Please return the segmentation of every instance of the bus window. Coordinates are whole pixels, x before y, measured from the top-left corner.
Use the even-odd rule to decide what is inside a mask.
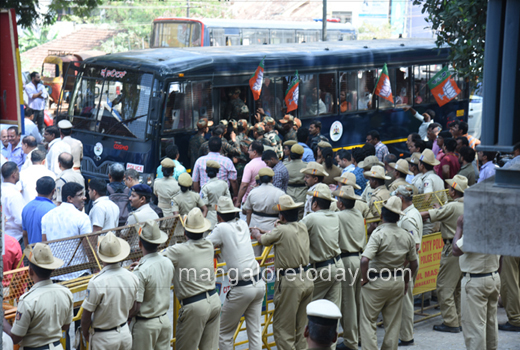
[[[185,129],[192,129],[194,125],[192,120],[193,116],[191,102],[191,98],[192,96],[190,83],[184,82],[182,83],[170,83],[168,91],[168,96],[166,104],[163,127],[163,131],[171,131]]]
[[[352,72],[346,72],[340,73],[340,90],[339,103],[340,113],[343,113],[357,109],[357,103],[358,89],[357,85],[358,81],[358,71]]]
[[[396,77],[395,79],[396,73],[396,69],[394,68],[388,68],[388,73],[390,82],[391,94],[392,92],[393,101],[391,102],[384,98],[380,96],[378,96],[378,107],[381,109],[391,108],[394,107],[394,103],[396,96],[396,83],[395,85]],[[378,73],[378,77],[381,75],[382,69],[378,69],[377,72]],[[375,81],[375,86],[377,86],[378,80]],[[382,88],[382,92],[383,94],[383,90]]]
[[[221,103],[220,107],[221,109],[220,120],[226,119],[227,120],[232,120],[230,119],[238,120],[242,118],[241,114],[243,110],[243,106],[247,105],[246,97],[249,86],[235,86],[237,87],[222,88],[220,89]]]
[[[336,30],[327,30],[327,41],[341,41],[343,40],[342,36],[343,36],[341,32]]]
[[[55,78],[60,76],[59,66],[58,64],[48,63],[43,63],[42,72],[42,76],[50,78]]]
[[[269,31],[268,29],[262,30],[264,29],[244,29],[243,32],[243,45],[260,45],[269,44]]]
[[[320,100],[325,104],[326,110],[325,114],[336,113],[337,96],[336,95],[336,78],[335,73],[328,73],[319,75],[319,80]]]
[[[396,86],[395,94],[394,98],[396,106],[411,105],[412,101],[411,100],[411,79],[412,67],[402,67],[397,69],[396,70],[396,82],[395,86]]]
[[[368,70],[366,71],[358,71],[358,109],[362,110],[375,108],[373,92],[377,81],[377,70]]]
[[[190,46],[191,47],[198,47],[202,46],[201,37],[201,24],[199,23],[192,23],[191,26]]]
[[[212,102],[212,88],[211,84],[208,80],[207,82],[192,82],[193,98],[193,111],[195,123],[201,118],[208,118],[209,121],[214,119],[213,113]]]
[[[285,29],[287,30],[281,30],[279,31],[283,33],[283,39],[282,43],[295,43],[295,30],[291,30]]]
[[[278,86],[276,82],[278,81],[278,85],[280,81],[272,78],[266,77],[263,84],[260,99],[255,102],[255,106],[262,108],[265,114],[272,117],[277,120],[281,119],[282,102],[283,100],[278,97],[276,93],[276,88],[281,89],[281,86]]]
[[[210,42],[211,46],[225,46],[226,44],[226,40],[224,32],[224,29],[210,29]]]
[[[280,44],[284,42],[283,39],[283,31],[281,30],[270,30],[270,43],[273,44]]]
[[[297,30],[296,33],[297,43],[303,43],[316,42],[320,40],[320,31],[316,30]]]
[[[319,79],[317,74],[313,74],[309,75],[301,75],[300,90],[302,115],[305,117],[313,117],[318,115],[327,113],[327,109],[324,102],[321,99],[321,92],[319,89],[318,83]]]
[[[176,22],[172,22],[170,23],[155,23],[154,38],[154,47],[194,47],[201,46],[201,23]]]

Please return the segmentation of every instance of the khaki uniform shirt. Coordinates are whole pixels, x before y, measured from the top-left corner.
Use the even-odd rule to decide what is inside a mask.
[[[370,212],[369,208],[367,204],[361,200],[356,200],[355,202],[354,209],[358,210],[362,215],[365,219],[370,216]],[[340,210],[337,208],[337,204],[336,202],[332,202],[329,210],[334,211],[332,212],[337,212]]]
[[[80,172],[75,171],[72,169],[67,169],[60,173],[61,174],[57,177],[56,184],[56,189],[55,193],[53,197],[53,203],[57,204],[62,202],[62,195],[61,191],[64,184],[71,182],[75,182],[81,185],[85,190],[85,181],[83,177]]]
[[[373,191],[371,195],[369,203],[369,207],[370,213],[372,217],[379,217],[380,213],[375,206],[375,202],[378,202],[386,200],[390,197],[390,193],[386,187],[385,185],[382,185],[373,190]]]
[[[417,174],[412,180],[410,184],[416,188],[417,188],[419,194],[423,194],[424,192],[424,190],[422,180],[422,174]]]
[[[393,191],[397,190],[398,187],[402,185],[410,185],[407,181],[403,178],[398,178],[391,183],[388,188],[389,192],[393,192]],[[411,185],[413,187],[413,194],[415,195],[419,193],[417,188],[413,185]]]
[[[131,272],[123,268],[118,263],[105,266],[98,275],[95,276],[89,281],[87,289],[87,296],[82,305],[84,309],[94,314],[92,324],[92,328],[109,329],[119,326],[127,321],[130,310],[134,304],[139,284],[138,278]]]
[[[339,246],[342,253],[353,253],[362,251],[366,244],[366,236],[364,219],[360,211],[353,209],[348,209],[336,212],[336,214],[339,220]]]
[[[270,232],[263,234],[261,240],[263,245],[274,245],[275,249],[275,268],[280,269],[297,268],[301,266],[305,268],[309,263],[310,246],[309,239],[309,235],[307,231],[307,227],[301,222],[290,222],[292,223],[281,224],[276,227]]]
[[[164,177],[155,180],[153,190],[158,199],[158,207],[162,209],[171,209],[171,202],[176,195],[180,192],[180,188],[177,181],[172,177]]]
[[[371,202],[370,201],[371,196],[374,190],[375,189],[372,189],[369,183],[369,181],[367,181],[367,183],[361,195],[363,201],[364,201],[367,203]]]
[[[197,207],[201,208],[205,205],[199,194],[189,190],[185,192],[180,191],[178,195],[173,198],[172,203],[172,212],[179,212],[180,215],[187,215],[191,209]]]
[[[421,244],[422,240],[423,226],[423,222],[422,217],[420,213],[413,204],[402,211],[406,214],[402,215],[397,223],[398,226],[404,229],[412,235],[414,239],[416,244]]]
[[[60,285],[54,283],[50,280],[45,280],[37,283],[26,293],[21,296],[19,301],[15,319],[12,329],[12,334],[23,338],[20,344],[23,347],[40,347],[60,340],[62,335],[62,326],[72,324],[73,312],[73,296],[69,289]]]
[[[66,136],[61,140],[66,143],[70,146],[71,150],[71,154],[73,157],[73,167],[76,168],[80,168],[82,159],[83,157],[83,145],[81,141],[71,137],[72,136]]]
[[[218,203],[219,198],[223,196],[231,198],[231,196],[228,185],[226,182],[215,177],[211,179],[202,187],[201,192],[201,196],[203,201],[208,208],[208,211],[212,211],[215,212],[215,207]]]
[[[340,168],[333,164],[332,168],[328,169],[329,168],[325,168],[325,162],[323,162],[323,166],[325,170],[329,175],[325,177],[323,182],[328,185],[336,185],[337,181],[334,180],[334,177],[340,177],[342,173],[342,171]]]
[[[245,210],[253,210],[249,227],[257,227],[263,230],[269,231],[274,228],[274,224],[278,219],[278,211],[273,210],[273,206],[277,205],[281,196],[286,194],[283,191],[269,183],[270,184],[263,184],[252,189],[242,207]],[[276,215],[272,217],[264,217],[255,214],[255,212]]]
[[[140,259],[139,263],[133,271],[139,282],[136,298],[137,302],[141,303],[140,309],[137,315],[138,317],[152,318],[163,315],[169,310],[170,302],[170,286],[171,288],[174,272],[174,268],[171,261],[158,253],[152,253],[144,256]]]
[[[464,213],[464,207],[463,198],[459,198],[451,202],[450,202],[438,209],[431,209],[427,212],[429,212],[431,222],[441,222],[441,233],[443,239],[453,239],[456,232],[457,222],[458,218]]]
[[[227,222],[218,223],[210,234],[206,239],[212,242],[214,246],[220,246],[221,254],[227,265],[230,280],[242,280],[257,276],[260,272],[259,263],[255,260],[255,256],[252,244],[249,229],[245,221],[237,218]]]
[[[130,225],[138,223],[147,221],[148,220],[155,220],[159,218],[158,214],[152,209],[148,203],[147,203],[129,214],[126,225]]]
[[[215,274],[213,258],[214,258],[214,248],[212,242],[204,238],[197,240],[189,240],[184,243],[174,245],[167,248],[162,254],[171,260],[175,268],[173,282],[176,295],[179,300],[191,297],[215,289]]]
[[[429,193],[444,190],[444,182],[432,169],[421,176],[420,177],[421,185],[423,193]]]
[[[312,204],[313,196],[306,194],[306,197],[304,209],[304,217],[311,213],[312,213]],[[315,189],[318,183],[314,185],[306,190],[305,192],[313,192]]]
[[[307,163],[302,161],[300,158],[296,160],[292,160],[284,163],[289,174],[289,180],[287,190],[287,194],[290,195],[295,202],[306,202],[306,196],[307,188],[304,181],[305,174],[301,173],[300,170],[306,168]]]
[[[499,264],[500,256],[496,255],[476,253],[465,253],[459,257],[459,262],[460,268],[463,273],[472,273],[479,274],[496,272],[499,268]],[[457,242],[457,246],[463,251],[463,236]]]
[[[463,165],[459,171],[458,175],[460,175],[465,176],[468,180],[468,186],[471,186],[475,184],[476,182],[476,178],[474,169],[471,163],[465,165]]]
[[[309,234],[309,238],[312,243],[310,250],[310,263],[322,262],[340,255],[341,251],[339,245],[339,220],[337,214],[329,210],[320,210],[310,214],[303,218],[300,222],[306,225]]]
[[[369,268],[374,269],[379,273],[384,267],[392,271],[403,268],[405,261],[413,261],[417,260],[417,256],[415,246],[415,241],[411,235],[403,229],[399,228],[396,224],[388,223],[384,223],[377,227],[370,236],[368,243],[362,255],[370,260],[369,264]]]

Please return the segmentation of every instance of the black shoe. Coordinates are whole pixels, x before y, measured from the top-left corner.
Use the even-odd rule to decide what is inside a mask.
[[[498,325],[498,329],[504,331],[516,332],[520,332],[520,327],[516,326],[513,325],[508,322],[504,323],[506,324],[500,324]]]
[[[341,343],[337,343],[336,348],[336,350],[355,350],[348,347],[342,342]]]
[[[454,333],[460,333],[461,331],[460,327],[452,327],[448,326],[443,323],[442,324],[433,326],[433,330],[441,332]]]
[[[414,344],[414,339],[413,339],[409,341],[405,341],[399,340],[398,345],[399,346],[413,346]]]

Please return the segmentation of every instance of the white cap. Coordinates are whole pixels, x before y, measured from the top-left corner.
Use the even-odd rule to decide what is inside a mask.
[[[317,317],[320,318],[332,320],[339,320],[342,316],[341,312],[337,305],[330,301],[325,299],[320,299],[312,302],[308,304],[306,308],[307,316]]]
[[[58,122],[58,128],[61,129],[71,129],[73,126],[69,120],[60,120],[62,121]]]

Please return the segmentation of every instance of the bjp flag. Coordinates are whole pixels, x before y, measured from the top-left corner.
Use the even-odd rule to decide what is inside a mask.
[[[440,106],[444,105],[456,97],[461,91],[458,87],[456,83],[451,77],[448,67],[444,67],[443,69],[436,74],[434,76],[428,83],[429,88],[435,99]]]
[[[287,109],[287,113],[288,113],[294,110],[297,110],[298,106],[299,86],[299,78],[297,70],[296,73],[287,90],[286,93],[285,101]]]
[[[392,103],[394,103],[392,92],[391,85],[388,73],[387,64],[385,63],[381,73],[379,77],[377,85],[376,84],[375,94],[391,102]]]
[[[264,57],[257,68],[255,72],[251,77],[249,80],[249,84],[252,91],[253,95],[255,101],[259,99],[260,97],[263,84],[264,65],[264,61],[265,57]]]

